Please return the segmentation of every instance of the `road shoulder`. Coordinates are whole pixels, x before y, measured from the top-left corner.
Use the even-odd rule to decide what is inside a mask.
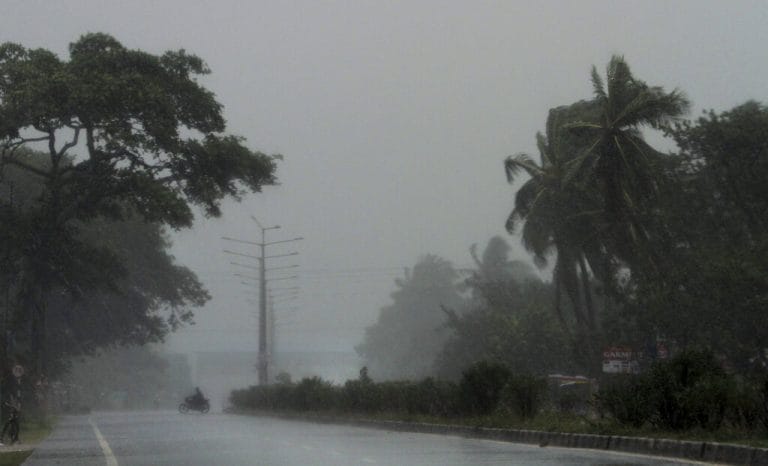
[[[729,465],[768,466],[768,449],[722,443],[608,435],[582,434],[528,430],[495,428],[440,424],[434,424],[400,421],[358,419],[333,416],[313,415],[309,416],[296,414],[237,411],[230,411],[234,414],[266,416],[326,423],[343,424],[399,431],[452,435],[474,438],[558,447],[610,451]]]
[[[46,466],[56,464],[67,464],[66,460],[73,458],[88,458],[86,459],[78,459],[78,465],[87,466],[95,465],[104,466],[105,460],[100,446],[89,420],[90,415],[73,415],[63,417],[59,420],[48,437],[35,446],[31,454],[23,464],[27,466]]]

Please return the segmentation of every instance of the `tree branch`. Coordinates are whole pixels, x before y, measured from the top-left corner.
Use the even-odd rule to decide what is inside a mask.
[[[15,165],[34,174],[38,175],[45,178],[50,179],[51,177],[50,173],[27,163],[14,158],[10,158],[3,161],[5,162],[3,163]]]
[[[57,154],[57,158],[60,159],[66,152],[68,150],[78,144],[80,131],[80,127],[74,127],[75,132],[73,140],[63,146]]]
[[[40,136],[42,137],[30,138],[23,138],[13,142],[8,142],[2,145],[4,149],[10,149],[18,147],[27,143],[34,142],[39,142],[49,140],[51,136]]]
[[[54,131],[52,128],[49,132],[49,138],[48,143],[51,162],[51,171],[55,173],[58,167],[58,161],[57,152],[55,146],[55,136]]]

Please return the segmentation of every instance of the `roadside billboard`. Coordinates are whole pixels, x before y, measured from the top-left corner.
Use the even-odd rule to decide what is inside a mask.
[[[602,371],[605,373],[618,374],[622,373],[627,374],[639,372],[640,368],[636,352],[633,351],[632,348],[624,346],[612,346],[603,349],[603,360]]]

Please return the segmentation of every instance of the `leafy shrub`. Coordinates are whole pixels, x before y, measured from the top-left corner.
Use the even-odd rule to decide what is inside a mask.
[[[362,379],[347,381],[341,391],[339,408],[354,412],[395,412],[439,416],[443,416],[455,413],[456,407],[457,390],[455,384],[427,378],[419,382],[395,381],[376,383]]]
[[[753,390],[754,402],[754,410],[756,422],[762,425],[762,427],[768,432],[768,372],[762,371],[753,381],[751,386]]]
[[[654,410],[651,422],[658,427],[673,430],[687,429],[697,426],[707,429],[717,429],[722,423],[728,406],[729,392],[732,387],[732,381],[720,366],[710,352],[688,351],[668,361],[654,364],[647,375],[651,390],[650,402]]]
[[[358,380],[348,380],[343,387],[340,399],[340,404],[342,408],[353,412],[371,412],[378,411],[380,403],[377,387],[369,376],[367,367],[363,367],[360,371]]]
[[[741,379],[735,386],[732,397],[729,401],[729,409],[727,415],[727,419],[732,425],[749,430],[753,430],[761,426],[761,412],[763,408],[759,384],[749,380]]]
[[[522,419],[528,419],[533,417],[538,413],[545,398],[547,383],[545,379],[531,375],[517,375],[509,378],[501,393],[501,405]]]
[[[476,415],[487,415],[495,410],[501,397],[502,390],[511,377],[511,372],[505,365],[482,361],[471,366],[463,372],[459,387],[459,401],[461,408],[464,413]]]
[[[419,384],[420,398],[424,402],[425,410],[424,414],[435,416],[446,416],[458,414],[458,388],[456,384],[451,382],[435,380],[431,378],[427,378]]]
[[[251,409],[287,409],[291,407],[292,403],[292,398],[293,386],[280,384],[279,385],[261,386],[252,386],[248,388],[239,390],[234,390],[230,395],[230,402],[233,407]]]
[[[582,415],[586,415],[593,405],[593,382],[589,380],[561,384],[558,380],[550,379],[548,384],[549,388],[547,394],[548,401],[557,412]]]
[[[275,380],[277,384],[286,385],[290,385],[293,383],[292,380],[290,373],[282,371],[275,378]]]
[[[457,389],[455,384],[449,382],[437,381],[432,378],[427,378],[419,382],[403,385],[405,406],[403,406],[405,412],[409,414],[418,414],[434,416],[445,416],[456,413],[457,393]]]
[[[598,409],[608,413],[621,423],[639,427],[647,421],[657,427],[670,430],[682,430],[697,427],[709,430],[717,430],[731,413],[740,411],[743,417],[751,408],[747,406],[735,407],[735,400],[738,396],[737,387],[733,378],[722,369],[711,353],[688,351],[670,360],[655,363],[647,373],[641,375],[615,377],[602,387],[596,398]],[[749,422],[746,417],[743,422]]]
[[[639,376],[629,375],[615,377],[601,387],[600,391],[595,397],[596,406],[599,412],[609,414],[620,423],[630,425],[634,427],[640,427],[648,421],[653,411],[650,403],[651,391],[646,379]]]
[[[314,411],[333,408],[336,404],[336,394],[333,385],[329,382],[317,377],[303,378],[292,390],[292,404],[291,408],[303,411]]]

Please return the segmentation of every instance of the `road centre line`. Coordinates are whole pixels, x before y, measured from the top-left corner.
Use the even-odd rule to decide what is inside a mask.
[[[107,466],[119,466],[118,462],[111,449],[108,443],[100,431],[93,419],[89,417],[89,421],[94,431],[95,435],[105,457]]]

